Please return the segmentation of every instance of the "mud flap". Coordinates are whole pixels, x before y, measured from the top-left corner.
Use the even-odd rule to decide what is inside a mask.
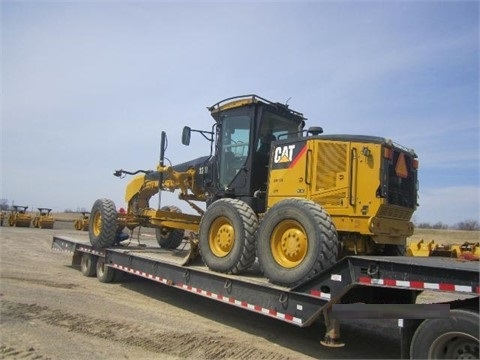
[[[418,319],[398,319],[398,324],[400,332],[401,350],[401,359],[410,359],[410,348],[413,335],[418,327],[422,320]]]

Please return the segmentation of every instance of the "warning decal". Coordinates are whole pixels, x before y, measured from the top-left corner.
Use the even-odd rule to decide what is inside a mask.
[[[408,176],[408,170],[404,153],[400,153],[395,167],[395,171],[397,176],[403,178],[407,178]]]

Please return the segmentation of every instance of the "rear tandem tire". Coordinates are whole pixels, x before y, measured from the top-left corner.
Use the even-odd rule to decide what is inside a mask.
[[[118,216],[114,202],[108,199],[97,199],[94,204],[91,211],[91,219],[89,223],[89,236],[91,244],[95,247],[103,248],[111,246],[114,244],[117,232],[118,224],[117,216]]]
[[[301,283],[313,277],[336,263],[339,245],[336,228],[331,218],[322,207],[310,200],[292,198],[281,201],[270,208],[265,215],[259,227],[257,234],[257,255],[261,269],[270,282],[283,286],[292,287]]]
[[[183,239],[184,235],[184,230],[168,228],[168,227],[155,228],[157,242],[161,248],[168,249],[176,249],[181,243]],[[181,213],[181,211],[178,207],[174,206],[165,206],[160,209],[164,211],[169,211],[177,213]]]
[[[83,253],[81,260],[81,271],[84,276],[88,277],[92,277],[96,275],[96,268],[98,257],[87,253]]]
[[[479,314],[473,311],[458,309],[450,310],[450,317],[446,318],[425,319],[418,327],[413,336],[410,348],[410,359],[479,359]]]
[[[255,262],[255,241],[254,234],[258,225],[258,218],[250,206],[241,200],[226,198],[215,201],[209,206],[201,220],[199,234],[199,249],[203,260],[207,267],[214,271],[230,274],[238,274],[247,269]]]
[[[105,264],[105,259],[103,258],[98,258],[96,265],[96,272],[97,278],[100,282],[105,283],[110,283],[114,280],[116,271],[114,268],[110,267]]]

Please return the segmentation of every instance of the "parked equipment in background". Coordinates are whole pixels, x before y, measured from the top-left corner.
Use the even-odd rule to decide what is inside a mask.
[[[82,212],[82,217],[79,218],[74,221],[74,227],[76,230],[83,231],[88,231],[89,226],[90,212]]]
[[[32,220],[32,218],[31,214],[27,213],[28,206],[25,206],[13,205],[11,211],[9,215],[8,222],[9,226],[14,227],[30,227],[30,224]]]
[[[53,229],[54,224],[55,220],[53,216],[51,214],[52,209],[48,208],[38,208],[38,212],[34,218],[33,221],[33,227],[43,229]]]

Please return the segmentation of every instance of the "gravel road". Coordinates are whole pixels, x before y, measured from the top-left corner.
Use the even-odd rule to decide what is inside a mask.
[[[399,358],[400,339],[396,321],[356,321],[342,326],[342,338],[347,345],[339,349],[324,348],[318,343],[324,333],[323,325],[318,323],[306,328],[300,328],[244,310],[235,308],[163,285],[132,277],[125,277],[121,282],[105,284],[83,276],[78,269],[71,267],[71,254],[51,251],[52,235],[86,236],[86,233],[72,230],[72,223],[56,223],[54,230],[0,227],[0,302],[1,306],[0,329],[0,359],[253,359],[298,359]]]

